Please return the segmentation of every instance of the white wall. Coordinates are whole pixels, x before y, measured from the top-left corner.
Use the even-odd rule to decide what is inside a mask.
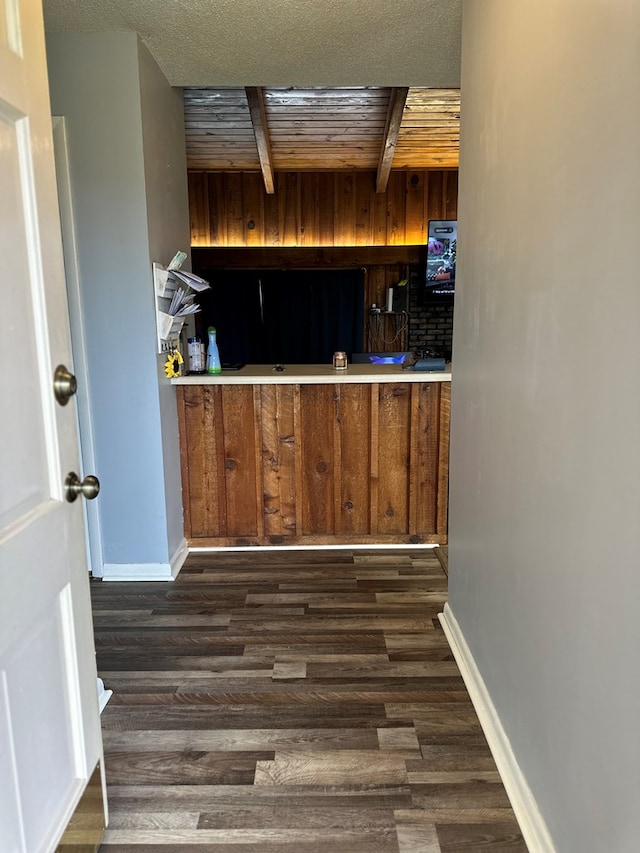
[[[76,227],[82,297],[87,342],[91,408],[95,432],[96,471],[102,485],[99,501],[105,566],[144,567],[141,571],[165,570],[183,530],[174,396],[164,380],[160,390],[150,258],[167,263],[176,249],[189,244],[184,139],[176,147],[175,120],[181,98],[164,81],[164,89],[149,65],[152,61],[133,33],[49,34],[47,48],[53,114],[65,116]],[[165,138],[153,139],[149,108],[156,108],[161,119],[168,117],[171,130]],[[166,206],[163,194],[171,194],[175,207]]]
[[[463,16],[462,133],[452,415],[450,542],[450,603],[558,850],[570,853],[636,852],[640,843],[640,578],[637,535],[640,515],[640,102],[640,6],[631,0],[519,0],[465,0]]]

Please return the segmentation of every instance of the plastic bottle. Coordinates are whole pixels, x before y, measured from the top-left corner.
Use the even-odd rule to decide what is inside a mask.
[[[207,329],[209,341],[207,351],[207,364],[206,368],[207,374],[217,374],[221,373],[221,364],[216,339],[216,331],[215,327],[211,326]]]
[[[196,336],[188,338],[188,353],[189,373],[203,373],[205,369],[205,365],[204,348],[201,341],[201,338]]]

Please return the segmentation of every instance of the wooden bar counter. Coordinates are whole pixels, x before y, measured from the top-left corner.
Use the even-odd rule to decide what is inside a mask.
[[[172,380],[177,386],[185,528],[185,535],[190,547],[297,545],[411,544],[446,543],[449,441],[450,373],[405,371],[398,365],[351,365],[343,372],[324,365],[287,365],[281,373],[266,365],[252,365],[216,376],[188,376]]]

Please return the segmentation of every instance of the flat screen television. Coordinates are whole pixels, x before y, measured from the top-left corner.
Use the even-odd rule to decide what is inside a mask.
[[[425,293],[428,300],[441,301],[449,301],[453,299],[455,290],[455,281],[457,238],[457,220],[430,220],[428,234],[426,281]]]

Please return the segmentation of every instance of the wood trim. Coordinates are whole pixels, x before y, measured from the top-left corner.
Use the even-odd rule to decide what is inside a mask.
[[[204,271],[211,269],[309,269],[334,267],[339,268],[355,268],[376,265],[402,264],[426,262],[426,245],[398,246],[314,247],[192,247],[191,251],[193,268]]]
[[[392,534],[341,534],[337,535],[315,534],[305,534],[298,536],[284,536],[276,535],[262,538],[250,536],[244,537],[206,537],[191,539],[187,542],[190,548],[216,548],[285,546],[289,547],[304,546],[325,546],[330,545],[337,546],[364,545],[373,548],[377,545],[395,545],[399,544],[412,545],[432,545],[443,544],[443,537],[433,534],[426,535]]]
[[[408,88],[395,87],[391,89],[385,131],[378,165],[376,181],[376,193],[382,193],[386,191],[403,115],[408,92]]]
[[[248,101],[252,124],[265,187],[267,194],[275,194],[275,188],[273,162],[270,135],[269,131],[264,98],[264,91],[262,87],[245,87],[246,96]]]

